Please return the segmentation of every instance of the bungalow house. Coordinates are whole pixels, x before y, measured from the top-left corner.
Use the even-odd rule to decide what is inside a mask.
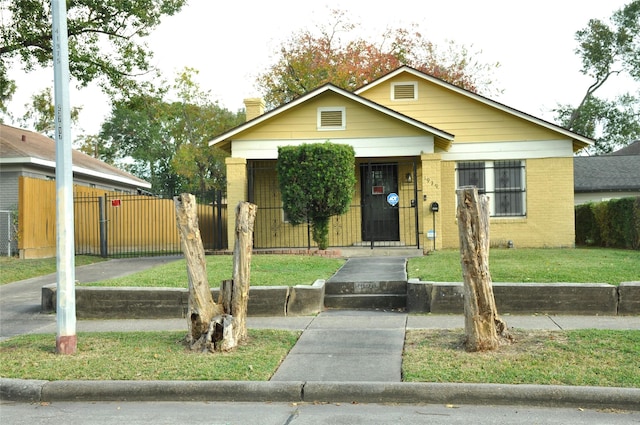
[[[618,198],[640,196],[640,139],[619,150],[607,155],[595,156],[577,156],[574,160],[575,205],[591,202],[599,202]]]
[[[459,240],[456,219],[456,188],[472,184],[491,197],[491,238],[494,245],[512,243],[517,247],[561,247],[574,245],[573,154],[592,143],[590,139],[408,67],[403,66],[354,92],[349,92],[328,83],[286,104],[265,113],[261,99],[246,99],[247,122],[211,140],[209,144],[227,151],[227,197],[232,208],[240,201],[250,201],[258,205],[254,234],[254,248],[312,247],[306,226],[290,226],[283,213],[275,170],[279,146],[329,142],[353,145],[356,156],[354,169],[357,179],[352,205],[346,214],[331,219],[330,246],[402,246],[426,249],[458,248]],[[235,217],[229,216],[228,241],[233,245]]]
[[[24,177],[47,180],[54,180],[56,164],[55,153],[55,142],[50,138],[38,133],[6,125],[0,123],[0,194],[0,253],[5,254],[9,251],[15,252],[17,245],[11,227],[7,225],[10,214],[18,210],[19,188],[19,178]],[[151,184],[128,173],[74,149],[72,155],[73,182],[77,185],[126,193],[138,193],[142,191],[147,191],[151,188]]]

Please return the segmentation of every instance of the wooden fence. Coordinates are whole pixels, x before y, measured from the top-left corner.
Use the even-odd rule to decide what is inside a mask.
[[[74,233],[76,254],[97,255],[112,257],[159,255],[168,255],[182,252],[176,224],[174,203],[172,199],[164,199],[151,196],[127,194],[74,185]],[[55,181],[21,177],[19,181],[19,208],[18,247],[22,258],[40,258],[56,256],[56,214]],[[226,205],[221,205],[219,197],[198,205],[198,219],[204,247],[208,250],[226,249]]]

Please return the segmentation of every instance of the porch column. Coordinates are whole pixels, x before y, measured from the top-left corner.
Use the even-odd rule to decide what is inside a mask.
[[[248,201],[247,164],[247,160],[244,158],[227,157],[225,161],[227,174],[227,235],[228,249],[232,251],[234,249],[236,218],[235,209],[239,202]]]
[[[420,155],[422,171],[422,182],[423,195],[422,199],[423,203],[422,209],[423,213],[422,220],[423,245],[424,249],[429,251],[434,249],[434,244],[433,240],[428,239],[428,232],[431,230],[435,231],[435,250],[442,249],[442,218],[445,213],[442,209],[442,187],[441,154],[433,154],[424,154]],[[437,202],[441,209],[437,212],[431,212],[431,206],[433,202]]]

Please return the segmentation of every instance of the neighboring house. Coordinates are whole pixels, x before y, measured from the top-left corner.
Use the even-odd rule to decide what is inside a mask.
[[[591,202],[600,202],[618,198],[640,196],[640,140],[632,143],[626,147],[607,155],[597,156],[579,156],[574,158],[574,171],[575,197],[574,201],[576,205]]]
[[[491,197],[491,238],[493,246],[511,243],[516,247],[574,246],[573,153],[592,144],[592,140],[474,93],[467,91],[409,67],[404,66],[352,93],[327,83],[291,102],[265,113],[261,99],[246,99],[247,122],[213,139],[210,144],[231,153],[227,161],[227,197],[232,209],[241,201],[250,201],[258,205],[254,234],[254,248],[306,247],[310,244],[305,226],[291,227],[282,211],[275,167],[279,146],[328,141],[353,145],[356,156],[354,168],[358,181],[350,211],[331,220],[330,246],[413,246],[426,249],[455,248],[459,246],[456,212],[456,187],[474,185]],[[229,215],[228,236],[231,248],[234,239],[235,217]]]
[[[0,194],[0,211],[6,211],[0,215],[0,253],[7,253],[7,237],[13,241],[12,251],[16,249],[15,240],[8,234],[6,222],[7,211],[16,212],[18,208],[18,182],[20,177],[28,177],[49,180],[55,180],[56,161],[55,156],[55,141],[43,135],[30,131],[6,125],[0,123]],[[141,191],[147,191],[151,188],[151,184],[128,173],[76,150],[72,150],[72,167],[74,184],[101,189],[126,193],[137,193]]]

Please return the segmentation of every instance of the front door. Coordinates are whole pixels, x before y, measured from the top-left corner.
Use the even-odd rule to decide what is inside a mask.
[[[362,201],[362,240],[371,242],[382,241],[399,241],[399,209],[398,204],[394,202],[394,194],[398,195],[398,163],[367,163],[360,165],[360,174]]]

